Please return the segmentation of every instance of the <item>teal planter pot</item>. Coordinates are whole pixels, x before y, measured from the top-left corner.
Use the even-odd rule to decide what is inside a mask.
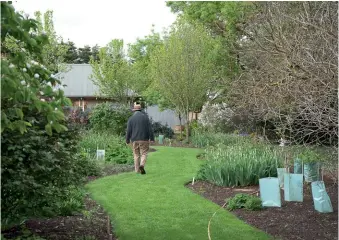
[[[164,136],[165,135],[159,135],[158,143],[162,145],[163,144]]]
[[[304,177],[306,182],[311,182],[318,181],[319,179],[319,170],[320,164],[316,162],[311,162],[313,163],[304,163]]]
[[[326,191],[325,185],[323,181],[314,181],[316,182],[312,182],[312,194],[314,203],[314,207],[316,211],[323,213],[329,213],[333,212],[333,208],[331,202],[331,201]]]
[[[303,202],[303,175],[301,174],[284,173],[284,195],[285,201],[290,201]]]
[[[262,206],[265,207],[281,207],[281,199],[279,183],[279,179],[270,177],[268,178],[263,178],[259,179],[260,197],[262,201]]]
[[[298,158],[297,157],[294,161],[294,173],[297,174],[302,174],[302,165],[303,165],[301,160]]]

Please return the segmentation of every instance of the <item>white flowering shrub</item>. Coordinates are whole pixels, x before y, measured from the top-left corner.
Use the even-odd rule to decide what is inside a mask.
[[[200,115],[198,121],[202,126],[211,130],[218,131],[225,131],[229,128],[229,124],[234,113],[228,106],[226,103],[220,103],[216,104],[206,103],[203,107]]]
[[[33,19],[25,19],[20,13],[16,12],[11,3],[2,1],[1,6],[2,10],[1,27],[1,39],[2,43],[6,42],[7,44],[3,45],[1,51],[1,100],[2,104],[1,113],[1,132],[3,133],[6,129],[12,131],[18,131],[22,134],[26,132],[28,128],[33,127],[36,122],[29,114],[35,111],[41,114],[46,118],[45,129],[50,136],[53,131],[60,132],[67,130],[66,126],[63,124],[64,118],[62,107],[66,106],[71,104],[70,100],[64,96],[63,87],[61,81],[55,78],[51,71],[45,67],[45,61],[43,57],[42,49],[49,42],[48,37],[44,33],[38,34],[38,22]]]

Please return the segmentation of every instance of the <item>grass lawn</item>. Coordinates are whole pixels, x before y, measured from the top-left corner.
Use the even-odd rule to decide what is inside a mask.
[[[195,159],[200,150],[196,149],[157,147],[157,152],[150,153],[145,169],[148,174],[142,175],[134,173],[126,173],[105,177],[89,183],[87,187],[92,197],[107,210],[114,224],[114,230],[119,240],[159,240],[166,239],[171,240],[208,239],[207,230],[208,222],[213,213],[220,207],[185,188],[184,184],[191,180],[198,170],[201,160]],[[263,240],[272,238],[264,233],[244,223],[225,210],[219,210],[212,220],[211,227],[211,240],[231,239],[248,240],[254,239]]]

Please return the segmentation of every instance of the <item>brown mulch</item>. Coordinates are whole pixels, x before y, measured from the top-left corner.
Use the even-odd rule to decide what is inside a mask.
[[[112,230],[113,229],[108,215],[103,208],[87,195],[84,200],[84,210],[80,213],[75,214],[72,216],[61,216],[44,219],[33,219],[27,220],[23,225],[14,227],[1,232],[6,239],[14,239],[17,237],[22,237],[19,239],[32,239],[32,235],[37,236],[50,240],[115,240],[117,239]],[[103,171],[103,175],[105,176],[117,174],[124,172],[129,172],[134,170],[134,166],[126,165],[121,165],[119,166],[107,166]],[[96,179],[99,177],[93,176],[88,176],[88,182]],[[112,238],[109,238],[111,234]]]
[[[320,213],[314,210],[313,201],[310,185],[304,185],[304,201],[301,203],[284,201],[284,192],[281,190],[282,208],[266,208],[260,211],[250,211],[243,209],[238,209],[231,212],[236,216],[243,221],[264,231],[278,239],[287,240],[333,240],[338,239],[338,186],[329,180],[325,180],[325,184],[334,209],[334,213]],[[186,185],[189,189],[221,206],[225,203],[225,199],[235,196],[238,193],[244,193],[253,194],[258,196],[259,186],[240,188],[236,188],[220,187],[204,181],[198,181],[193,185],[190,183]]]
[[[28,230],[34,235],[51,240],[72,240],[77,239],[81,240],[85,239],[108,240],[111,233],[112,235],[112,240],[116,239],[112,232],[112,227],[109,221],[108,216],[101,206],[97,204],[97,203],[86,195],[85,202],[85,210],[81,213],[71,216],[62,217],[62,216],[46,219],[30,219],[22,226],[18,226],[2,232],[5,238],[11,239],[22,235],[26,228]],[[20,238],[25,240],[25,237]]]

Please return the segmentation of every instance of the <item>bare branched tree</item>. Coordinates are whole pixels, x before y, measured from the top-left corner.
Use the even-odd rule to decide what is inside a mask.
[[[325,144],[336,146],[338,141],[338,2],[268,2],[259,4],[262,10],[253,18],[253,22],[244,28],[244,37],[239,43],[241,47],[239,53],[241,63],[245,68],[241,78],[233,83],[232,90],[232,99],[235,106],[240,110],[246,111],[253,118],[273,123],[278,136],[299,143]]]

